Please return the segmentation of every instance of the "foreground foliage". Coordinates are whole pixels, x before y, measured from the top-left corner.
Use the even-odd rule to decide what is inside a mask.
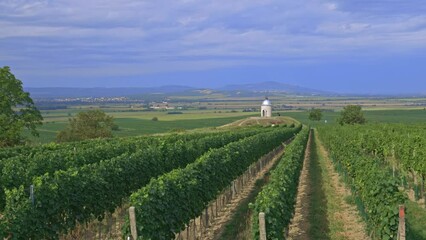
[[[12,74],[9,67],[6,66],[0,69],[0,147],[11,146],[23,143],[24,138],[22,134],[23,129],[29,129],[32,135],[38,136],[38,132],[36,130],[37,125],[41,125],[42,117],[35,105],[28,92],[23,91],[22,82]]]

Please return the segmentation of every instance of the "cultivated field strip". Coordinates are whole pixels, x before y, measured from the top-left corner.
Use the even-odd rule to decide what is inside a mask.
[[[104,161],[57,171],[52,174],[47,174],[34,178],[32,182],[34,186],[34,198],[29,198],[28,187],[22,186],[6,191],[6,205],[1,222],[0,227],[3,231],[2,235],[12,234],[13,237],[29,239],[56,238],[74,228],[77,223],[85,223],[97,218],[102,218],[106,211],[113,212],[131,192],[147,184],[151,178],[162,174],[176,168],[183,167],[210,149],[220,147],[226,144],[260,132],[268,132],[273,131],[265,128],[248,128],[247,130],[224,132],[205,137],[192,142],[178,141],[173,144],[157,146],[152,146],[133,154],[126,154]],[[294,129],[281,128],[285,131],[294,131]]]
[[[256,161],[265,154],[271,151],[299,131],[301,127],[290,129],[277,127],[276,130],[255,135],[229,144],[222,148],[214,149],[208,152],[202,156],[193,163],[181,169],[176,169],[153,180],[145,187],[134,193],[130,198],[130,205],[134,206],[136,211],[137,227],[138,233],[142,238],[151,239],[172,239],[188,225],[190,220],[196,218],[201,215],[203,210],[207,208],[210,202],[216,199],[218,195],[232,183],[232,181],[245,172],[252,163]],[[128,231],[125,236],[131,235]],[[129,231],[127,226],[126,230]]]

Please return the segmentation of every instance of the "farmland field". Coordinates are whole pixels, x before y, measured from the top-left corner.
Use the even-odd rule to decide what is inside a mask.
[[[120,131],[114,131],[114,136],[124,137],[125,136],[135,136],[143,134],[163,133],[175,130],[188,130],[197,128],[214,127],[220,126],[249,116],[259,116],[258,112],[242,112],[242,108],[230,110],[223,109],[221,110],[189,110],[181,111],[182,114],[171,114],[167,111],[131,111],[127,108],[119,110],[121,111],[113,111],[110,109],[106,109],[106,113],[114,117],[116,123],[120,127]],[[39,127],[40,134],[40,138],[29,137],[35,144],[53,142],[58,132],[66,127],[68,119],[84,109],[74,109],[60,110],[42,111],[44,119],[44,125]],[[365,111],[365,116],[368,122],[411,123],[423,122],[426,117],[426,111],[422,109],[375,109]],[[326,119],[328,124],[333,124],[340,113],[338,109],[323,111],[323,117],[321,122],[313,122],[308,119],[308,113],[305,111],[297,111],[291,110],[274,112],[275,116],[278,112],[282,116],[287,116],[295,118],[305,124],[316,125],[322,125]],[[152,121],[153,117],[158,117],[158,121]]]
[[[182,114],[169,114],[164,111],[160,111],[156,112],[115,112],[107,113],[115,117],[115,123],[119,126],[120,130],[113,132],[115,136],[121,137],[126,136],[135,136],[145,134],[163,133],[175,130],[188,130],[198,128],[215,127],[223,125],[248,116],[253,115],[253,113],[233,112],[228,111],[219,113],[212,111],[193,111],[185,112]],[[44,115],[44,122],[43,126],[39,127],[40,134],[40,138],[29,138],[36,143],[46,143],[54,141],[55,138],[58,132],[66,127],[68,123],[68,112],[64,111],[52,111]],[[152,121],[152,117],[157,117],[159,121]]]

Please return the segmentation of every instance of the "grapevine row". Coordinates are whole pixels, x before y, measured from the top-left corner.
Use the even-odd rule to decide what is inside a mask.
[[[282,239],[284,230],[289,224],[294,212],[294,208],[295,204],[300,173],[303,165],[304,154],[309,134],[309,128],[304,127],[291,143],[287,146],[284,154],[276,167],[271,173],[268,183],[257,196],[255,202],[251,207],[253,209],[252,222],[251,221],[253,239],[259,239],[259,212],[265,212],[265,219],[267,239]]]
[[[84,141],[81,148],[75,148],[79,145],[74,143],[74,148],[70,149],[67,147],[59,147],[58,149],[39,153],[36,149],[31,155],[23,155],[17,156],[3,160],[0,164],[0,210],[4,208],[5,200],[4,189],[11,189],[22,185],[26,186],[30,185],[34,177],[47,173],[51,174],[59,170],[65,170],[74,167],[80,167],[87,164],[95,163],[117,157],[123,154],[129,154],[141,151],[145,148],[155,146],[166,146],[169,144],[174,144],[179,141],[182,143],[188,141],[197,141],[203,138],[217,136],[219,133],[206,133],[198,134],[191,134],[169,135],[158,137],[141,137],[123,138],[112,141],[107,139],[105,142],[98,141],[94,141],[89,144]]]
[[[299,131],[301,126],[293,129],[277,128],[279,130],[263,133],[231,143],[222,148],[212,150],[203,155],[193,163],[182,169],[176,169],[153,180],[145,187],[132,194],[130,198],[131,205],[135,207],[136,214],[138,235],[145,239],[173,239],[175,234],[183,230],[190,220],[195,218],[200,215],[203,209],[213,200],[254,162],[263,155],[269,152],[278,146],[284,141],[290,138]]]
[[[115,208],[121,205],[123,200],[132,192],[147,184],[150,179],[180,167],[184,167],[193,161],[209,149],[220,147],[226,144],[257,133],[263,130],[254,130],[230,132],[215,135],[188,142],[178,141],[172,144],[148,146],[144,149],[131,154],[124,154],[106,161],[99,162],[57,171],[52,174],[48,173],[33,179],[34,190],[34,203],[29,197],[28,188],[23,186],[6,191],[6,205],[0,225],[0,229],[5,229],[2,235],[12,234],[15,239],[54,239],[72,229],[79,223],[84,223],[104,216],[105,211],[113,212]]]
[[[138,141],[146,139],[152,139],[156,137],[150,136],[137,136],[135,137],[115,138],[97,139],[93,139],[75,142],[63,143],[53,143],[45,144],[37,146],[20,146],[5,148],[0,149],[0,162],[8,158],[17,157],[31,157],[35,155],[42,154],[53,154],[55,153],[62,154],[62,152],[73,151],[74,149],[83,150],[87,150],[91,149],[95,147],[106,147],[114,145],[131,144]],[[210,134],[214,134],[214,132],[195,132],[197,133],[173,134],[169,134],[165,136],[172,138],[191,138],[202,137]]]
[[[329,151],[331,158],[339,172],[344,175],[347,183],[350,187],[355,196],[358,207],[367,223],[369,229],[378,239],[396,239],[398,227],[398,205],[404,203],[405,199],[402,193],[399,191],[397,181],[383,165],[377,157],[367,154],[356,143],[356,131],[340,131],[344,128],[335,126],[334,130],[330,127],[322,127],[318,129],[320,137]]]
[[[347,126],[336,128],[331,131],[337,131],[346,135],[352,135],[351,140],[356,147],[363,150],[363,152],[371,154],[378,157],[383,160],[388,159],[394,159],[398,160],[395,164],[399,167],[408,172],[414,171],[424,176],[426,175],[426,162],[423,160],[426,159],[426,125],[424,124],[413,125],[395,124],[368,124],[370,125],[356,126]]]

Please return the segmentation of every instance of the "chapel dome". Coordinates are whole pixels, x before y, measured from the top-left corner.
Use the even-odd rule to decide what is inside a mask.
[[[262,102],[262,106],[271,106],[271,103],[269,99],[267,98]]]

